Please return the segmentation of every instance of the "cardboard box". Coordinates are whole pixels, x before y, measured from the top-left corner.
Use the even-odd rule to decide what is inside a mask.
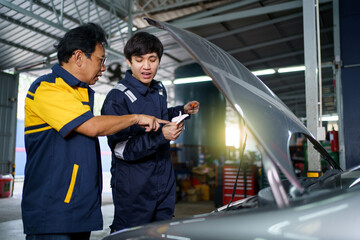
[[[188,189],[187,192],[187,200],[190,202],[196,202],[201,200],[201,189],[197,189],[193,188],[192,189]]]
[[[200,183],[208,183],[211,178],[215,177],[215,172],[214,168],[209,167],[205,165],[202,165],[198,167],[195,167],[192,169],[193,177],[197,179]]]
[[[187,195],[187,201],[190,202],[198,202],[200,199],[201,198],[197,195]]]

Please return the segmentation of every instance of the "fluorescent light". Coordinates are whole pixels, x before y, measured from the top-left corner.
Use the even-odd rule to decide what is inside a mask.
[[[57,56],[57,52],[53,52],[55,53],[50,54],[50,57],[56,57]]]
[[[174,84],[182,84],[191,83],[202,82],[211,81],[212,79],[208,76],[198,76],[196,77],[182,78],[176,79],[174,80]]]
[[[257,76],[263,75],[267,75],[274,74],[276,71],[273,69],[263,69],[265,70],[253,71],[252,73]]]
[[[322,117],[322,121],[338,121],[339,118],[338,115],[323,115]]]
[[[161,81],[164,86],[171,85],[172,83],[172,81],[168,80],[163,80],[165,81]]]
[[[199,82],[211,81],[212,79],[208,76],[204,75],[206,76],[202,76],[183,78],[175,79],[173,83],[176,84],[194,83]],[[276,69],[278,73],[285,73],[290,72],[303,71],[305,70],[305,66],[291,66],[293,67],[288,67]],[[253,74],[257,76],[275,74],[276,72],[276,70],[274,69],[262,69],[264,70],[252,71]],[[164,85],[166,84],[163,81]]]
[[[303,71],[305,70],[305,66],[294,66],[292,67],[280,68],[278,69],[278,73],[285,73],[290,72]]]

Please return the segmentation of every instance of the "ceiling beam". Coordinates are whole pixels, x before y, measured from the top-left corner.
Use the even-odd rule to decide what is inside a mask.
[[[177,8],[188,5],[191,5],[203,2],[203,0],[187,0],[178,1],[180,0],[174,1],[177,3],[167,5],[162,7],[161,8],[159,4],[158,7],[157,7],[145,10],[145,8],[141,6],[138,0],[135,0],[134,3],[135,4],[142,10],[138,11],[134,11],[132,16],[136,16],[151,13],[163,11],[175,8]],[[149,0],[148,3],[149,3],[153,0]],[[144,5],[146,5],[145,7],[148,5],[146,4]],[[155,0],[154,2],[156,3]]]
[[[0,13],[0,18],[1,18],[9,22],[13,23],[17,25],[35,32],[39,33],[43,35],[54,39],[59,41],[61,38],[44,31],[34,27],[30,25],[20,21],[12,18],[8,16],[4,16],[6,15]]]
[[[116,16],[122,19],[126,18],[129,14],[128,10],[130,1],[113,1],[111,0],[113,9],[115,10]],[[108,2],[104,1],[100,1],[98,0],[96,1],[95,1],[98,6],[102,8],[107,10],[111,9],[111,6],[106,3]]]
[[[272,20],[251,25],[241,28],[210,36],[204,38],[208,39],[206,40],[211,40],[224,37],[246,31],[254,29],[268,25],[273,24],[280,22],[286,21],[293,18],[300,17],[302,16],[302,13],[295,13],[297,14],[292,14],[288,16],[277,18]],[[227,51],[230,54],[234,54],[240,52],[251,50],[262,47],[280,43],[292,40],[303,37],[303,36],[304,35],[301,34],[286,38],[284,38],[264,43],[253,45],[238,49]],[[180,48],[182,47],[177,44],[172,44],[171,46],[167,46],[166,45],[165,50],[170,50]],[[332,31],[332,28],[327,28],[320,31],[323,33],[330,31]],[[303,54],[303,52],[300,53]]]
[[[45,4],[39,0],[32,0],[34,4],[35,4],[51,12],[52,12],[56,11],[56,14],[61,15],[61,11],[53,8],[50,6],[46,4]],[[63,13],[63,17],[64,17],[69,20],[79,25],[81,24],[79,20],[65,13]]]
[[[48,25],[64,31],[67,32],[69,29],[62,26],[62,25],[54,23],[53,22],[39,16],[30,11],[28,11],[20,7],[5,0],[0,0],[0,4],[1,4],[9,8],[26,16],[28,16],[32,18],[42,22]]]
[[[248,46],[240,48],[238,48],[231,50],[226,51],[230,54],[234,54],[246,51],[253,50],[259,48],[266,47],[268,46],[286,42],[289,41],[302,38],[303,36],[302,34],[298,34],[298,35],[291,36],[284,38],[277,39],[272,41],[268,41],[261,43]]]
[[[31,11],[27,11],[26,9],[21,8],[18,6],[6,1],[7,0],[0,0],[0,4],[1,4],[13,10],[23,14],[23,15],[28,16],[46,24],[56,28],[65,32],[69,31],[71,29],[66,28],[63,26],[59,24],[54,23],[33,13]],[[106,49],[114,55],[123,57],[123,54],[115,50],[108,47]]]
[[[102,8],[110,11],[111,7],[114,10],[117,16],[118,17],[122,19],[127,17],[128,16],[128,12],[126,7],[129,3],[129,1],[114,1],[112,2],[112,6],[108,5],[105,1],[98,1],[94,0],[94,6],[98,6]],[[46,4],[45,4],[39,0],[33,0],[33,4],[34,3],[48,10],[53,12],[53,8]],[[79,25],[81,24],[81,20],[79,20],[65,13],[63,13],[64,17],[69,20]],[[61,14],[61,10],[56,10],[57,14]],[[76,4],[75,0],[72,1],[74,1],[74,5],[76,6]],[[125,3],[125,7],[121,5]]]
[[[191,21],[209,16],[218,14],[223,12],[228,11],[241,7],[254,3],[256,3],[259,1],[257,0],[242,0],[244,1],[240,1],[232,3],[222,6],[217,7],[210,10],[204,11],[190,15],[191,16],[184,17],[179,20],[174,20],[173,23],[178,23]]]
[[[288,84],[277,87],[270,87],[271,90],[275,92],[278,92],[284,90],[289,90],[289,93],[286,93],[291,95],[292,93],[292,91],[288,89],[291,88],[304,87],[304,91],[305,89],[305,76],[303,80],[302,78],[302,81],[295,83]],[[324,78],[326,79],[322,79],[323,87],[328,87],[330,82],[332,84],[333,82],[333,78]],[[267,82],[266,85],[268,85]]]
[[[305,88],[303,89],[294,91],[290,91],[285,94],[277,94],[277,95],[280,99],[284,101],[284,100],[299,99],[303,100],[305,103]],[[335,95],[334,92],[330,92],[322,95],[322,98],[327,97],[333,97]]]
[[[294,18],[298,18],[302,17],[302,13],[297,13],[293,14],[283,17],[276,18],[271,20],[258,23],[246,26],[232,30],[209,36],[207,36],[203,37],[210,41],[211,40],[212,40],[229,36],[243,32],[255,29],[274,24],[281,22],[284,22]]]
[[[2,43],[6,45],[7,45],[20,49],[34,53],[41,56],[46,57],[48,56],[48,54],[38,51],[34,49],[29,48],[19,44],[14,43],[4,39],[0,39],[0,43]]]
[[[221,15],[217,16],[208,17],[200,19],[198,19],[195,21],[178,22],[174,22],[173,25],[180,28],[189,28],[202,26],[216,23],[236,20],[262,15],[278,12],[295,9],[302,8],[302,1],[293,1],[291,2],[287,2],[279,4],[270,5],[268,6],[251,9],[234,12]],[[321,3],[333,2],[331,0],[322,0]]]
[[[304,51],[303,50],[299,50],[294,52],[282,54],[265,58],[262,58],[245,62],[240,62],[244,65],[248,67],[249,65],[260,64],[264,62],[276,60],[285,58],[293,56],[303,55],[304,53]],[[175,63],[165,64],[164,63],[163,68],[178,66],[181,66],[193,63],[196,62],[191,58],[187,59],[180,63]],[[329,45],[323,45],[321,49],[326,49],[331,48],[334,46],[331,44],[327,44]],[[246,48],[250,48],[252,46],[250,46]],[[250,70],[252,71],[256,70],[254,69]],[[328,67],[328,65],[325,66]]]
[[[252,17],[271,13],[300,8],[302,7],[302,1],[293,1],[291,2],[284,3],[268,6],[245,10],[224,14],[217,16],[208,17],[200,19],[198,19],[195,21],[177,22],[172,25],[181,28],[189,28],[202,26],[216,23],[229,21]]]
[[[254,60],[245,62],[243,63],[245,66],[257,64],[265,62],[270,61],[281,59],[293,56],[302,55],[304,54],[304,50],[301,50],[293,52],[290,53],[282,54],[275,56],[268,57]],[[329,45],[325,45],[321,46],[321,49],[324,49],[333,48],[333,44],[327,44]]]

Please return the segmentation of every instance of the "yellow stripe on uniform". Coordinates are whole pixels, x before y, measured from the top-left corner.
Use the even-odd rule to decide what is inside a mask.
[[[42,128],[30,130],[24,132],[25,136],[27,134],[36,133],[34,132],[39,132],[51,129],[53,128],[51,126],[47,126]]]
[[[64,201],[65,203],[69,203],[72,196],[73,191],[75,184],[76,179],[79,166],[80,165],[74,164],[72,175],[71,181],[70,184],[66,197]]]

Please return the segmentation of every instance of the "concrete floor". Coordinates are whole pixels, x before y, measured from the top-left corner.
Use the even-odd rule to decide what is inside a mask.
[[[21,217],[21,210],[20,205],[21,203],[22,179],[16,180],[15,181],[13,197],[9,198],[0,198],[0,240],[24,240],[25,236],[23,233],[23,229]],[[187,202],[185,201],[180,201],[175,206],[175,219],[192,216],[192,215],[210,212],[214,209],[214,201]],[[109,227],[112,221],[113,215],[113,207],[110,188],[107,188],[104,183],[104,188],[102,197],[103,199],[102,214],[103,212],[104,228],[102,231],[93,231],[90,240],[99,240],[108,235],[110,231]],[[106,182],[106,177],[103,182]]]

